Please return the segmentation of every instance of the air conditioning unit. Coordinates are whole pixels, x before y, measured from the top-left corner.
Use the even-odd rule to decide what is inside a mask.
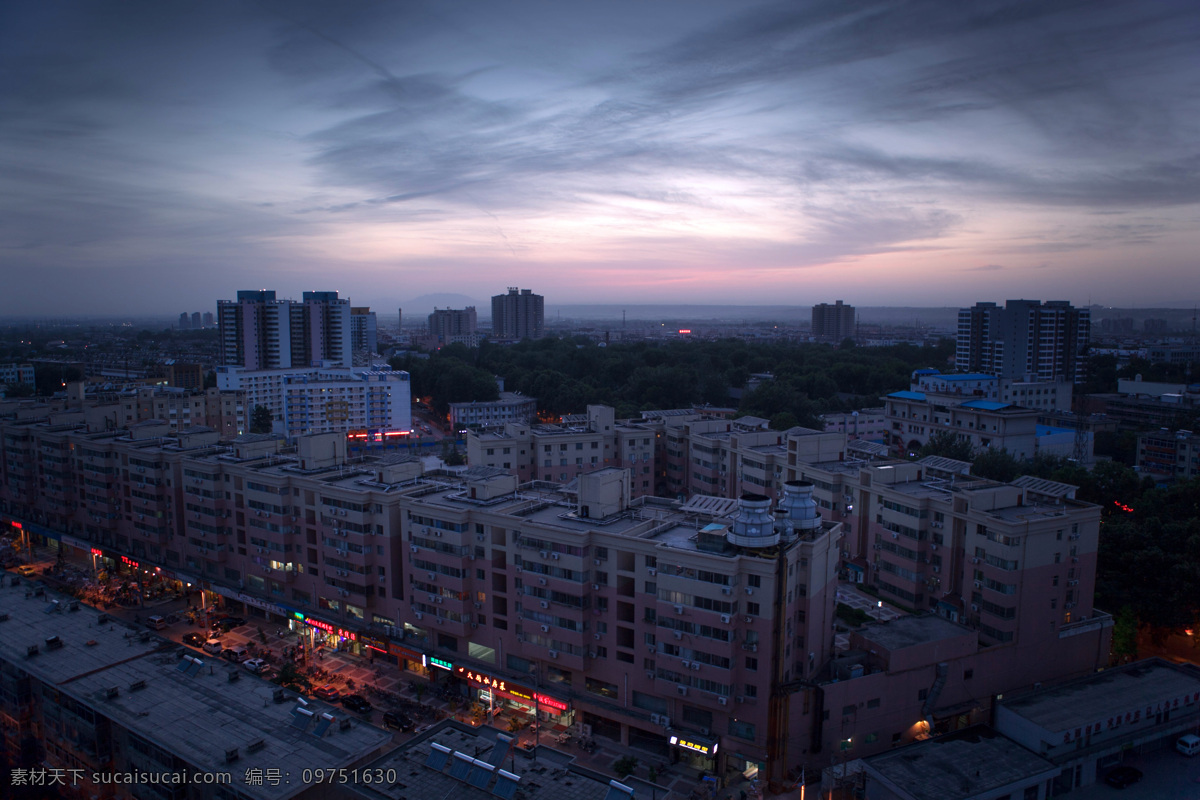
[[[436,577],[435,573],[427,573],[427,577],[429,581],[435,581]]]
[[[940,567],[936,565],[932,566],[932,571],[936,574],[940,573]]]
[[[681,640],[683,635],[681,631],[675,630],[677,631],[673,631],[674,638],[677,640]]]
[[[552,553],[551,556],[553,560],[559,560],[560,556],[558,553]]]
[[[539,552],[539,554],[542,559],[546,559],[549,555],[548,551],[543,550]]]
[[[477,541],[481,541],[481,542],[485,540],[485,535],[481,533],[480,533],[476,535]]]
[[[1080,583],[1079,582],[1078,580],[1068,580],[1067,583],[1068,586],[1076,586]]]
[[[411,545],[410,548],[410,552],[414,553],[414,554],[418,552],[419,548],[415,545]]]
[[[547,579],[543,577],[542,576],[539,580],[540,585],[547,585]]]
[[[892,534],[891,534],[893,539],[898,539],[898,535],[900,535],[896,532],[892,532]]]
[[[753,618],[749,616],[748,616],[744,618],[744,622],[747,624],[752,624],[753,620]]]
[[[719,696],[718,699],[718,703],[723,706],[727,705],[728,704],[728,700],[727,698],[723,696]]]
[[[588,655],[587,653],[588,658],[594,659],[597,657],[595,651],[588,651]]]
[[[677,690],[680,695],[686,696],[688,691],[687,687],[683,685],[677,685]]]
[[[540,628],[541,632],[549,632],[549,626],[547,625],[541,625]]]
[[[471,625],[472,628],[478,628],[478,623],[474,622],[472,622]]]
[[[731,623],[731,619],[730,615],[721,615],[721,619],[722,623],[727,624]]]
[[[550,650],[548,654],[551,659],[557,659],[559,654],[558,655],[558,651],[554,650]]]
[[[599,591],[601,587],[600,586],[599,584],[593,584],[592,587],[593,591]]]
[[[692,662],[689,668],[693,670],[693,671],[697,671],[701,669],[701,664],[698,662]]]
[[[732,589],[729,587],[722,587],[722,594],[725,595],[729,595],[732,593]]]
[[[973,612],[977,612],[981,609],[980,608],[978,604],[971,604],[971,609]]]
[[[974,581],[974,587],[978,589],[982,589],[983,587],[983,581]]]
[[[745,697],[743,696],[738,696],[735,698],[735,702],[741,704],[745,702]]]
[[[441,538],[443,534],[441,530],[434,530],[433,535],[437,538]]]
[[[972,563],[975,564],[979,564],[981,561],[981,559],[976,557],[977,558],[972,558]]]
[[[546,610],[549,606],[548,602],[544,600],[540,601],[540,607]]]
[[[651,670],[647,670],[646,673],[646,677],[651,679],[654,678],[654,672]],[[653,715],[656,716],[658,715]]]
[[[689,669],[691,666],[691,662],[686,660],[684,660],[680,663],[682,663],[682,667],[685,669]]]
[[[657,575],[657,569],[655,568],[648,568],[647,570],[649,575],[653,577]]]
[[[601,638],[601,634],[599,633],[595,633],[594,635],[594,639],[596,640],[600,640]]]
[[[931,551],[936,551],[939,547],[935,544],[931,543],[930,547]]]
[[[750,596],[754,594],[754,589],[750,587],[746,587],[745,591],[748,596]]]
[[[473,605],[475,609],[481,609],[483,604],[479,602],[475,602]]]

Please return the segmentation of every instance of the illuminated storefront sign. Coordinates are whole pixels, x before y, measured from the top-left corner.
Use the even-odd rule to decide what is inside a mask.
[[[429,664],[449,671],[453,671],[453,664],[446,660],[434,657],[428,657]]]
[[[382,653],[388,653],[388,646],[386,641],[367,635],[361,635],[359,638],[360,644],[364,645]]]
[[[132,560],[127,557],[123,556],[121,558],[122,563],[130,567],[135,569],[139,567],[139,562]]]
[[[672,745],[676,746],[706,755],[715,755],[718,749],[718,743],[714,743],[710,746],[700,742],[685,739],[672,735],[669,740]]]
[[[309,618],[304,620],[306,624],[330,634],[353,641],[357,640],[357,635],[354,631],[345,630],[324,621]]]
[[[527,687],[511,683],[503,679],[461,666],[455,669],[456,676],[465,680],[473,686],[489,689],[511,697],[531,706],[540,705],[563,712],[569,710],[569,704],[550,696],[535,692]]]
[[[429,666],[426,657],[422,654],[394,643],[389,642],[388,647],[389,654],[411,661],[419,662],[424,666]]]
[[[90,552],[92,556],[103,556],[102,550],[95,548],[91,548]]]

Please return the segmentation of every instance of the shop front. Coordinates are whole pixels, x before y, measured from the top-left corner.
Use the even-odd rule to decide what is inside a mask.
[[[388,655],[395,659],[400,668],[426,678],[431,677],[426,655],[407,647],[388,641]]]
[[[668,741],[674,752],[674,760],[687,766],[708,773],[715,773],[719,743],[716,737],[704,736],[698,734],[675,730],[669,732]]]
[[[322,620],[306,617],[304,622],[311,630],[314,651],[319,653],[322,647],[327,651],[347,652],[356,655],[361,655],[361,650],[358,633]]]
[[[534,718],[547,728],[568,727],[574,723],[574,712],[569,702],[520,684],[467,667],[459,666],[454,668],[454,675],[467,683],[470,691],[470,699],[488,708],[489,715],[494,717],[501,711],[507,710],[517,715]]]

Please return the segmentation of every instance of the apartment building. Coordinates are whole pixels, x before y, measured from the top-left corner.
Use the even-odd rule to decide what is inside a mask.
[[[493,338],[502,339],[517,340],[528,339],[540,339],[544,334],[544,298],[528,289],[509,287],[506,294],[492,296],[491,302]]]
[[[310,435],[285,448],[281,439],[250,435],[223,447],[212,432],[175,433],[161,423],[104,433],[87,431],[79,411],[0,423],[0,511],[27,534],[120,571],[131,562],[157,567],[165,577],[205,587],[328,644],[396,659],[401,667],[550,723],[587,723],[596,732],[720,774],[757,768],[776,781],[795,765],[821,766],[848,740],[855,757],[981,720],[990,712],[991,696],[1020,687],[1085,674],[1106,660],[1111,619],[1092,607],[1099,509],[1073,499],[1073,487],[1027,478],[1005,485],[971,478],[967,465],[941,458],[916,463],[855,459],[862,449],[832,447],[836,434],[794,428],[782,441],[784,468],[777,501],[759,491],[734,498],[698,495],[686,501],[636,496],[631,469],[611,467],[580,473],[569,484],[524,483],[501,467],[473,466],[461,475],[425,475],[417,458],[391,455],[346,462],[343,434]],[[835,650],[833,620],[839,571],[919,614],[850,633],[849,650]],[[700,446],[720,445],[730,466],[759,451],[733,440],[774,431],[698,431]]]
[[[350,328],[351,344],[353,352],[364,352],[373,356],[378,355],[378,323],[376,313],[371,311],[369,307],[351,307],[350,314]]]
[[[426,343],[427,349],[436,349],[449,344],[460,343],[470,347],[477,347],[480,339],[477,330],[477,316],[475,307],[470,306],[463,309],[436,309],[428,316],[428,339]]]
[[[73,799],[123,797],[186,800],[284,800],[328,797],[328,786],[301,778],[311,767],[353,769],[373,761],[392,748],[390,733],[350,718],[342,709],[314,700],[303,706],[284,698],[282,691],[231,663],[181,654],[179,646],[72,600],[34,588],[30,583],[6,580],[0,588],[0,748],[7,763],[6,786],[35,786],[47,796]],[[279,780],[248,780],[252,773],[277,775]],[[143,776],[124,780],[103,777],[123,773]]]
[[[857,411],[841,413],[828,413],[821,416],[825,431],[845,434],[847,441],[864,441],[887,444],[889,427],[884,407],[861,409]]]
[[[360,368],[344,368],[326,364],[302,369],[254,370],[225,366],[217,368],[218,388],[243,392],[249,410],[261,405],[270,411],[277,432],[291,438],[317,433],[333,432],[374,434],[399,436],[411,432],[411,389],[408,373],[382,365]]]
[[[454,403],[449,404],[449,419],[453,430],[469,429],[475,430],[500,427],[510,422],[527,422],[535,418],[537,411],[537,402],[535,398],[528,397],[515,392],[501,392],[498,400]]]
[[[30,387],[35,386],[35,369],[32,364],[24,363],[6,363],[0,365],[0,388],[22,385]]]
[[[589,405],[586,414],[559,425],[508,422],[499,430],[469,431],[467,437],[467,459],[469,464],[501,469],[515,475],[521,483],[537,480],[565,484],[585,473],[608,468],[626,468],[630,470],[632,497],[659,494],[658,452],[662,430],[661,426],[630,421],[616,422],[611,406]]]
[[[1018,459],[1029,459],[1035,456],[1038,412],[1033,409],[993,400],[968,399],[955,395],[943,395],[907,390],[887,394],[885,409],[890,426],[891,448],[895,454],[917,453],[936,433],[949,433],[968,441],[976,451],[989,448],[1003,449]]]
[[[1086,309],[1077,309],[1065,301],[1008,300],[1003,309],[992,302],[981,302],[968,309],[960,309],[958,319],[956,365],[959,370],[1016,379],[1046,381],[1061,378],[1080,384],[1085,378],[1087,348],[1090,343],[1090,312]]]
[[[985,374],[942,374],[934,368],[914,371],[910,390],[918,392],[1008,403],[1045,412],[1056,411],[1071,411],[1074,383],[1061,377],[1046,381],[1017,379]]]
[[[1139,471],[1164,481],[1179,480],[1189,480],[1200,476],[1200,436],[1188,430],[1173,431],[1164,428],[1157,431],[1142,433],[1137,436],[1137,448],[1136,465]]]
[[[854,338],[856,331],[856,325],[855,306],[845,305],[840,299],[834,304],[822,303],[812,306],[812,333],[815,338],[829,341],[840,342],[847,338]]]
[[[268,370],[297,367],[304,368],[323,361],[346,367],[352,366],[352,338],[350,301],[331,291],[303,292],[301,302],[276,298],[276,292],[268,290],[238,291],[236,301],[219,300],[217,314],[221,343],[221,364],[228,366],[238,366],[248,370]]]

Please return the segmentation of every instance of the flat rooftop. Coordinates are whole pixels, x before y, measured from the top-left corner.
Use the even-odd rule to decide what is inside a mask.
[[[298,777],[306,766],[351,767],[392,747],[392,734],[348,717],[343,710],[314,699],[307,706],[319,716],[328,712],[334,719],[322,737],[314,736],[315,723],[306,732],[293,726],[295,699],[274,703],[275,686],[224,660],[213,658],[118,621],[100,623],[100,611],[80,603],[78,610],[68,611],[66,596],[25,597],[32,585],[27,580],[13,587],[7,574],[0,590],[0,613],[9,615],[0,625],[0,657],[131,731],[169,751],[199,771],[232,773],[234,787],[243,795],[264,800],[285,800],[307,788]],[[276,768],[293,775],[291,784],[247,786],[240,779],[249,768]],[[179,670],[182,654],[198,657],[190,674]],[[237,748],[237,759],[227,763],[226,752]],[[61,645],[53,648],[45,640],[56,635]],[[60,609],[47,612],[52,600],[59,600]],[[38,654],[28,655],[28,647],[37,644]],[[350,719],[350,727],[341,730],[341,719]],[[230,683],[228,674],[238,674],[238,679]]]
[[[862,637],[890,651],[895,651],[936,641],[964,636],[975,636],[974,631],[935,614],[903,616],[889,621],[869,623],[857,632]]]
[[[952,734],[920,742],[863,759],[864,765],[869,775],[903,792],[903,797],[910,797],[914,800],[955,800],[979,797],[1019,781],[1037,777],[1041,783],[1060,771],[1052,763],[989,728],[976,726]]]
[[[491,727],[474,728],[446,719],[418,737],[368,765],[369,770],[383,770],[384,778],[395,775],[395,782],[356,787],[363,796],[393,800],[405,800],[453,798],[457,800],[494,800],[501,796],[492,791],[502,780],[497,774],[481,775],[482,787],[451,775],[455,760],[454,751],[485,762],[499,762],[499,767],[516,778],[516,789],[524,800],[604,800],[610,789],[609,781],[599,774],[570,768],[571,757],[564,753],[547,753],[546,747],[540,750],[538,759],[530,758],[522,751],[500,744],[501,751],[496,751],[499,732]],[[440,770],[426,764],[435,743],[452,751]]]
[[[1159,705],[1164,700],[1200,692],[1200,669],[1190,665],[1178,665],[1159,659],[1152,659],[1110,669],[1079,679],[1002,701],[1001,706],[1052,733],[1057,733],[1075,729],[1112,715],[1116,711],[1134,710]]]

